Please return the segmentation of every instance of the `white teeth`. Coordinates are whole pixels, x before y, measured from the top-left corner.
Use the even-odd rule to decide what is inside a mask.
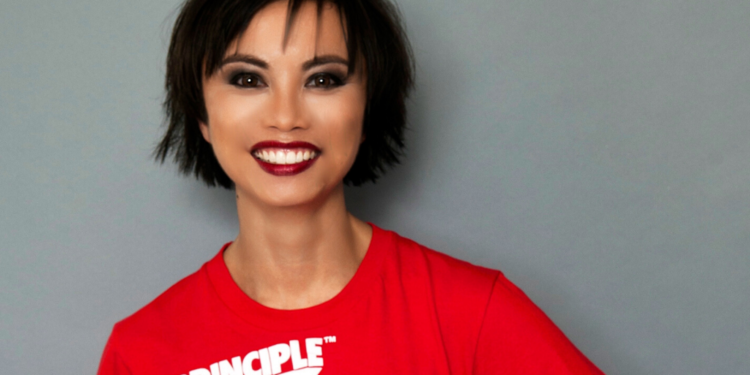
[[[282,165],[287,164],[286,160],[286,156],[284,152],[282,151],[277,151],[276,154],[276,163]]]
[[[264,150],[253,153],[258,158],[269,163],[282,165],[299,163],[307,160],[314,159],[317,155],[315,151],[305,150],[300,150],[296,152],[292,151],[275,151]]]

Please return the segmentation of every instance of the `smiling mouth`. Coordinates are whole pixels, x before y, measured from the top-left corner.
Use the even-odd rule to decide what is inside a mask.
[[[287,149],[265,148],[256,150],[252,153],[254,157],[264,162],[275,165],[287,165],[300,163],[314,159],[319,155],[319,152],[307,148],[303,149]]]
[[[297,142],[285,143],[274,141],[265,141],[257,144],[251,149],[251,154],[265,172],[277,176],[290,176],[298,174],[304,171],[313,165],[322,152],[315,145],[305,142]]]

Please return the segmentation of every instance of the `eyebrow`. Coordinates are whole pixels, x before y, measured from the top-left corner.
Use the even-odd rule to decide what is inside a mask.
[[[219,69],[226,65],[231,63],[240,62],[256,66],[263,69],[268,69],[269,65],[267,62],[255,56],[243,54],[235,54],[225,58],[219,65]],[[323,55],[319,56],[315,56],[314,58],[303,63],[303,70],[308,70],[314,67],[331,63],[337,63],[349,66],[348,60],[337,55]]]
[[[303,64],[303,69],[308,70],[314,67],[331,63],[336,63],[346,65],[348,68],[349,64],[348,59],[335,55],[323,55],[321,56],[316,56],[312,59],[308,61]]]
[[[231,63],[240,62],[247,63],[245,64],[255,65],[263,69],[268,69],[268,63],[259,58],[251,55],[239,54],[234,54],[223,59],[219,65],[219,69],[226,65]]]

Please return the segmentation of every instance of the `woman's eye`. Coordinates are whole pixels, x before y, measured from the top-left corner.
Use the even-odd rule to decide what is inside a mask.
[[[233,76],[232,81],[233,84],[241,87],[250,88],[264,87],[266,85],[261,78],[257,74],[249,73],[241,73]]]
[[[318,88],[332,88],[340,86],[343,84],[343,80],[340,78],[330,74],[318,74],[313,76],[309,82],[307,86]]]

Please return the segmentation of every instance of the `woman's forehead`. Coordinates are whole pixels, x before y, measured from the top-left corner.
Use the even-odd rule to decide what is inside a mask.
[[[294,18],[290,20],[288,3],[284,1],[277,1],[268,5],[256,13],[247,27],[229,47],[226,52],[227,56],[239,53],[270,57],[289,54],[301,54],[311,56],[336,54],[344,57],[348,56],[344,28],[339,15],[338,8],[330,3],[324,2],[319,9],[315,1],[306,1],[302,3]]]

